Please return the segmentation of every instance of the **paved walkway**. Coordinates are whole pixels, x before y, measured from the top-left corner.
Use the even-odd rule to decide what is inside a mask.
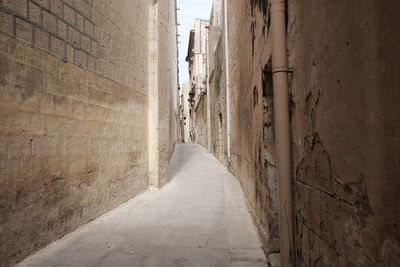
[[[169,173],[174,179],[159,191],[147,191],[119,207],[53,244],[22,262],[19,266],[150,266],[160,267],[169,266],[196,266],[200,267],[215,266],[267,266],[255,227],[247,210],[241,188],[237,180],[211,155],[202,148],[194,145],[178,145],[170,165]]]

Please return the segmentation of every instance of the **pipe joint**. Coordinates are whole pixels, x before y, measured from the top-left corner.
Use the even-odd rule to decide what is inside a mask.
[[[283,0],[270,0],[270,12],[273,13],[277,12],[281,12],[285,13],[286,11],[285,5],[285,1]]]
[[[272,74],[282,72],[289,73],[293,73],[293,68],[291,68],[284,66],[280,66],[274,67],[273,65],[272,69],[272,73],[274,73]]]

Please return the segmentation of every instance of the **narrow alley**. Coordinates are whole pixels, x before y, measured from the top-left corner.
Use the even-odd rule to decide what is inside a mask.
[[[226,266],[265,266],[266,261],[255,227],[247,210],[244,197],[238,180],[231,175],[222,164],[198,145],[178,145],[169,166],[170,183],[159,190],[147,191],[71,234],[22,262],[17,266],[111,266],[196,266],[200,267],[209,266],[221,267]]]
[[[399,267],[400,262],[400,0],[395,0],[114,0],[0,0],[0,266],[69,267],[127,266],[172,267]]]

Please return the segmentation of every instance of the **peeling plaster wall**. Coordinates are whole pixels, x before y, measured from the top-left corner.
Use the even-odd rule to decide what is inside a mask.
[[[291,116],[295,205],[296,254],[298,266],[398,266],[400,262],[400,193],[400,119],[400,89],[400,33],[398,29],[400,2],[394,0],[336,1],[322,0],[296,1],[290,0],[289,5],[289,36],[290,66],[295,68],[291,83]]]

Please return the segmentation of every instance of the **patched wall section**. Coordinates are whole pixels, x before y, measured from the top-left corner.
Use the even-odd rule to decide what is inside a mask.
[[[148,1],[116,1],[54,0],[28,1],[2,0],[0,4],[0,222],[0,261],[6,265],[12,264],[134,196],[148,187],[147,119],[148,103],[147,91]]]
[[[294,66],[294,74],[291,83],[291,115],[293,162],[293,175],[295,183],[295,206],[296,256],[298,266],[397,266],[400,261],[399,203],[400,173],[399,157],[400,135],[399,113],[400,89],[399,65],[400,55],[399,45],[400,35],[396,25],[400,25],[400,19],[396,12],[400,9],[399,1],[342,1],[312,0],[303,2],[289,1],[289,38],[290,66]]]

